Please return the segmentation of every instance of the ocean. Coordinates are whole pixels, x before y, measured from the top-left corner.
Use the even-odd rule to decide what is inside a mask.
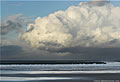
[[[120,80],[120,62],[106,62],[106,64],[1,64],[0,67],[0,72],[1,70],[0,78],[1,76],[0,82],[100,82],[104,81],[109,82],[119,82]]]

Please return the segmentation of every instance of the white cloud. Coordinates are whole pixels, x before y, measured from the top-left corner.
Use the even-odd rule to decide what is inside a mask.
[[[108,3],[104,5],[94,5],[96,6],[89,5],[92,3],[85,2],[81,2],[79,5],[75,6],[71,6],[65,11],[57,11],[47,16],[42,18],[38,17],[35,21],[35,23],[29,25],[26,32],[22,35],[21,34],[20,38],[23,39],[33,47],[43,49],[50,50],[54,49],[53,50],[62,48],[79,46],[82,47],[113,47],[120,46],[120,14],[119,16],[120,11],[120,7],[115,7]]]
[[[17,14],[13,16],[8,16],[8,18],[4,20],[4,21],[0,23],[1,24],[0,27],[1,31],[0,34],[3,35],[7,34],[12,31],[15,30],[17,33],[24,32],[24,27],[33,21],[34,20],[27,18],[29,17],[26,17],[22,14]]]
[[[0,46],[7,45],[11,45],[11,42],[7,40],[0,40]]]

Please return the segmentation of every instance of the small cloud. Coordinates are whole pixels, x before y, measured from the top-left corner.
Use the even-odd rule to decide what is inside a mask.
[[[25,4],[21,2],[19,2],[17,3],[10,4],[8,5],[17,6],[23,6]]]
[[[5,45],[11,45],[11,42],[8,40],[1,40],[0,42],[0,46]]]
[[[7,16],[9,17],[2,22],[1,23],[0,30],[1,28],[1,35],[3,35],[7,34],[12,31],[14,30],[18,33],[25,31],[24,30],[25,25],[26,26],[33,21],[33,20],[28,17],[26,17],[22,14],[17,14],[13,16]]]

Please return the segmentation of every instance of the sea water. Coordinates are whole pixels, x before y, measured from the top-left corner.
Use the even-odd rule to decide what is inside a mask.
[[[58,81],[66,82],[64,81],[73,82],[80,82],[82,80],[84,82],[92,82],[97,79],[107,79],[105,78],[111,79],[112,81],[112,79],[116,80],[120,79],[120,75],[119,77],[120,71],[120,62],[106,62],[106,64],[4,64],[0,65],[1,74],[1,78],[0,81],[3,82],[34,82],[44,82],[49,81],[54,82],[52,81],[60,82]],[[109,78],[112,74],[113,78]],[[108,77],[106,77],[105,73],[106,74],[108,74]]]

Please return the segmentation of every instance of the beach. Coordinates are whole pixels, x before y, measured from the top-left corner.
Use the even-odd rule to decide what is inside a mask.
[[[0,68],[1,72],[0,78],[1,76],[0,82],[119,82],[120,78],[120,62],[108,62],[105,64],[2,64]]]
[[[82,73],[77,73],[63,74],[64,73],[60,74],[62,73],[58,74],[25,74],[27,73],[22,74],[18,73],[20,74],[1,74],[1,82],[91,82],[106,80],[106,82],[109,80],[109,82],[118,82],[120,79],[120,73],[84,73],[86,74]]]

